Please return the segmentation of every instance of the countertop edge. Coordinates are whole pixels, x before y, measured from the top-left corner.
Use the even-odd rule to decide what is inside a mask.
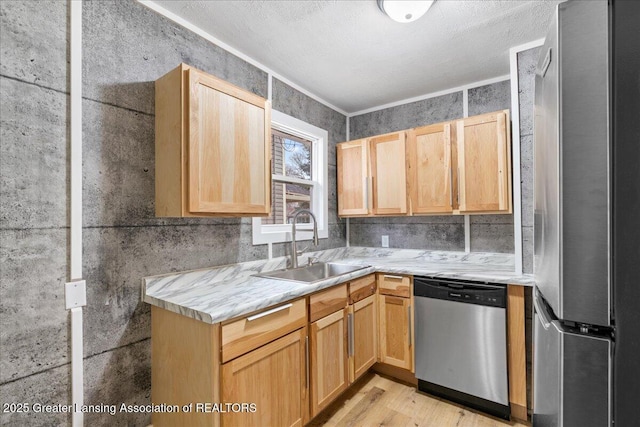
[[[400,268],[371,266],[362,270],[338,276],[311,284],[297,284],[293,282],[270,278],[257,278],[253,276],[246,277],[247,281],[254,279],[257,286],[263,280],[273,281],[292,285],[288,291],[276,293],[268,298],[263,298],[259,302],[251,301],[251,303],[237,305],[216,315],[204,311],[178,304],[149,295],[143,288],[142,299],[146,303],[210,324],[214,324],[234,319],[262,309],[298,298],[303,297],[339,284],[371,274],[380,272],[440,278],[462,279],[486,281],[508,285],[515,285],[527,287],[533,287],[533,275],[525,274],[518,276],[514,272],[496,271],[474,271],[456,272],[446,271],[446,264],[441,271]],[[345,263],[356,264],[355,259],[340,260]]]

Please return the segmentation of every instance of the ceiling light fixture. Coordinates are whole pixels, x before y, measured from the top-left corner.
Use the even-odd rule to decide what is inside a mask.
[[[396,22],[405,23],[414,21],[418,19],[426,13],[435,0],[419,0],[415,1],[401,0],[377,0],[378,8]]]

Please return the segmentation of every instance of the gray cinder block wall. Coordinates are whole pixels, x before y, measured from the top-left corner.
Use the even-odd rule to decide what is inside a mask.
[[[350,243],[355,246],[381,246],[381,235],[389,235],[391,247],[422,249],[464,251],[464,216],[425,216],[382,218],[355,218],[350,220]],[[448,94],[350,117],[350,140],[456,119],[463,117],[463,91]],[[513,215],[472,215],[470,219],[471,251],[502,252],[514,252],[513,233]],[[468,90],[468,112],[470,116],[510,108],[510,81],[506,80],[492,84],[474,88]]]
[[[520,116],[521,177],[522,217],[523,252],[523,273],[533,273],[533,242],[534,200],[533,187],[534,183],[533,172],[533,132],[535,71],[541,47],[537,47],[520,52],[517,56],[518,72],[518,93]]]
[[[267,245],[252,246],[251,218],[205,219],[154,218],[154,81],[183,61],[266,98],[269,78],[264,71],[232,55],[134,1],[84,1],[83,10],[83,264],[88,304],[84,311],[85,404],[146,404],[150,402],[150,307],[139,300],[142,276],[267,258]],[[66,404],[70,403],[69,317],[64,305],[64,283],[68,278],[69,107],[68,2],[0,2],[2,64],[0,69],[1,111],[1,214],[0,339],[0,402]],[[329,131],[330,163],[329,169],[330,237],[321,241],[321,249],[345,246],[344,223],[336,217],[335,144],[345,139],[347,118],[279,81],[273,80],[273,107]],[[68,425],[69,414],[24,414],[0,413],[0,424],[18,426]],[[144,426],[150,423],[150,414],[85,414],[85,424],[93,426],[133,425]],[[284,255],[284,245],[274,245],[274,255]]]
[[[68,8],[66,2],[1,1],[0,6],[0,330],[0,403],[67,403],[70,399],[69,378],[70,374],[68,316],[64,303],[64,285],[68,272],[68,221],[67,204],[68,182],[68,112],[69,106],[68,53]],[[66,424],[68,415],[10,414],[0,410],[0,424],[13,426]]]

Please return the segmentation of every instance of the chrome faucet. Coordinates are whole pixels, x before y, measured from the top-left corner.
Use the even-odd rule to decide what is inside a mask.
[[[296,225],[298,216],[303,213],[310,215],[313,220],[313,241],[315,246],[318,247],[318,239],[317,222],[316,218],[313,213],[309,210],[305,209],[300,209],[293,214],[292,227],[291,257],[292,263],[292,268],[298,268],[298,261],[297,257],[309,248],[307,247],[299,251],[297,250],[296,237]]]

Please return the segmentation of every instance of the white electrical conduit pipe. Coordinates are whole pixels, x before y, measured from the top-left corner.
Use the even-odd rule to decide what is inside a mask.
[[[70,6],[70,153],[70,282],[65,284],[65,296],[66,308],[70,310],[71,332],[71,395],[73,407],[72,426],[77,427],[83,426],[84,422],[83,412],[79,411],[83,403],[83,307],[86,303],[86,288],[85,283],[82,279],[82,0],[71,0]]]

